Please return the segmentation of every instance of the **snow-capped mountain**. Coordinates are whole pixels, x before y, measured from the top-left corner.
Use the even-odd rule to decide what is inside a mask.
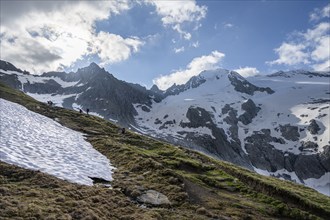
[[[329,101],[329,73],[301,71],[280,72],[267,76],[261,76],[249,78],[249,82],[234,71],[220,70],[202,72],[198,77],[199,85],[195,87],[190,86],[190,82],[183,86],[182,92],[168,96],[159,103],[153,102],[152,107],[145,111],[148,106],[136,105],[138,113],[136,120],[142,132],[166,139],[193,148],[203,151],[216,157],[242,165],[263,174],[272,175],[305,184],[329,194],[330,184]]]
[[[92,112],[110,120],[115,120],[140,132],[149,135],[204,152],[217,158],[232,162],[267,175],[271,175],[305,184],[326,194],[330,195],[330,152],[329,129],[330,77],[329,72],[292,71],[288,72],[278,72],[271,75],[251,77],[247,80],[234,71],[220,69],[211,71],[204,71],[199,75],[192,78],[184,85],[174,85],[164,92],[154,86],[149,90],[139,85],[127,83],[119,80],[93,63],[88,67],[80,69],[75,73],[45,73],[41,76],[34,76],[20,70],[3,60],[0,64],[0,80],[15,88],[23,91],[41,101],[51,100],[57,105],[72,109],[83,108],[90,108]]]
[[[152,100],[159,100],[157,93],[152,92],[137,84],[128,83],[117,79],[112,75],[94,63],[92,63],[87,67],[80,69],[76,72],[65,73],[63,72],[52,72],[44,73],[40,76],[32,75],[17,68],[8,62],[0,61],[0,80],[14,88],[22,91],[42,102],[52,101],[55,105],[66,108],[78,110],[80,109],[84,110],[89,109],[91,113],[109,120],[115,121],[126,126],[129,123],[134,123],[134,116],[136,113],[132,103],[142,103],[145,105],[150,105]]]

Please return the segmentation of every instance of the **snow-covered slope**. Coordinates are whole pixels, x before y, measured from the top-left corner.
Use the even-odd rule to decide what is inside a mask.
[[[90,177],[100,178],[109,181],[113,180],[111,174],[114,167],[110,166],[110,161],[103,155],[94,149],[91,144],[85,141],[82,134],[62,126],[54,120],[33,112],[20,105],[1,99],[0,100],[0,116],[1,120],[0,131],[0,160],[8,163],[17,165],[24,168],[41,171],[69,181],[75,183],[86,185],[92,185],[93,181]]]
[[[194,148],[215,156],[244,166],[263,174],[272,175],[306,184],[321,191],[326,194],[330,195],[330,184],[329,175],[330,169],[329,110],[329,73],[312,73],[304,71],[299,71],[249,78],[249,82],[235,72],[220,69],[220,70],[202,72],[198,77],[204,80],[198,87],[188,89],[174,95],[170,95],[159,103],[153,102],[152,107],[144,106],[139,104],[135,105],[138,114],[136,120],[140,131]]]

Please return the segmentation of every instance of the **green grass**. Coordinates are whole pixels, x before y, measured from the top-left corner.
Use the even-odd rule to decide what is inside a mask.
[[[23,169],[0,162],[0,219],[203,219],[229,217],[233,219],[326,219],[330,214],[330,199],[312,189],[286,181],[279,180],[275,178],[262,176],[227,162],[216,160],[199,153],[127,131],[124,135],[120,134],[116,125],[97,117],[84,115],[77,112],[56,107],[50,107],[0,83],[0,97],[20,104],[31,110],[51,118],[57,118],[61,124],[70,128],[87,134],[87,140],[100,152],[110,159],[111,163],[117,168],[113,176],[112,189],[97,186],[89,187],[70,183],[42,173]],[[135,202],[136,197],[148,189],[156,190],[166,195],[171,202],[171,206],[161,207],[150,207],[144,208]]]

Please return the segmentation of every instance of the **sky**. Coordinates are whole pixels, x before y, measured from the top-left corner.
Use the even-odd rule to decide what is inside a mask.
[[[246,1],[142,0],[92,1],[39,1],[0,0],[0,58],[34,74],[41,74],[48,71],[75,71],[94,62],[103,67],[117,78],[129,82],[138,83],[149,88],[154,84],[163,90],[174,84],[183,84],[193,76],[204,70],[220,68],[234,70],[247,77],[259,74],[267,74],[282,70],[302,69],[321,70],[330,69],[330,1]]]

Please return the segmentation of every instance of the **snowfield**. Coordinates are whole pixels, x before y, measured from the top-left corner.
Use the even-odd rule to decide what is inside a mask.
[[[81,133],[74,131],[63,126],[51,119],[33,112],[18,104],[7,101],[0,98],[0,116],[1,120],[0,131],[0,160],[7,163],[16,165],[20,167],[40,171],[68,181],[74,183],[85,185],[93,185],[93,181],[88,177],[94,177],[103,179],[108,181],[112,181],[112,170],[115,169],[107,158],[93,148],[91,144],[86,141]]]

